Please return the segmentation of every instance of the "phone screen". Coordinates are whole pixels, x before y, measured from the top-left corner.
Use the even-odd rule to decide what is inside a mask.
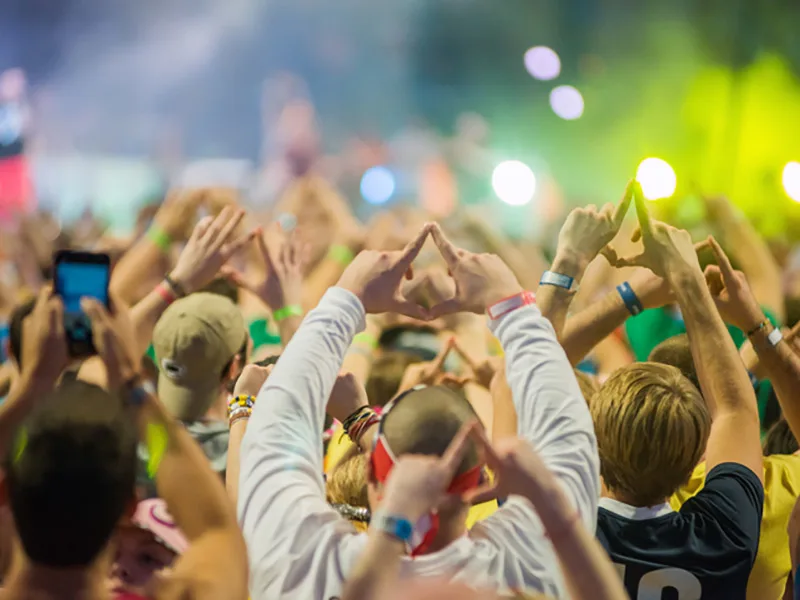
[[[81,308],[81,298],[90,297],[98,300],[107,307],[109,305],[108,290],[110,268],[108,263],[73,261],[66,257],[57,262],[55,276],[55,291],[61,297],[64,304],[64,323],[72,355],[84,355],[93,353],[94,349],[91,331],[91,324]]]

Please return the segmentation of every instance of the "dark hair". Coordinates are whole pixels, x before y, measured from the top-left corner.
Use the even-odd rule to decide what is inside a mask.
[[[770,427],[766,434],[763,447],[763,454],[767,456],[779,454],[788,455],[794,454],[800,447],[786,420],[781,418]]]
[[[784,300],[785,311],[786,315],[785,321],[785,325],[790,328],[794,326],[800,319],[800,297],[796,296],[787,296]]]
[[[25,553],[34,563],[57,568],[84,567],[92,563],[105,547],[120,519],[135,497],[135,480],[137,464],[137,438],[134,421],[124,410],[120,398],[86,382],[74,381],[62,385],[48,395],[20,427],[6,456],[5,467],[9,501],[18,534]]]
[[[220,277],[215,279],[199,291],[211,293],[225,297],[232,301],[233,303],[238,305],[239,301],[239,288],[230,281],[228,279]]]
[[[374,406],[385,406],[397,393],[406,370],[411,365],[423,361],[420,357],[410,352],[402,351],[386,350],[375,359],[365,386],[365,390],[370,404]]]
[[[654,362],[673,366],[679,369],[683,375],[696,387],[698,391],[701,391],[699,380],[691,351],[688,335],[684,333],[668,338],[656,346],[649,355],[648,362]]]
[[[36,298],[32,297],[14,308],[9,319],[9,351],[10,355],[21,369],[22,345],[22,331],[24,319],[32,313],[36,302]]]
[[[220,378],[223,379],[227,376],[237,356],[241,356],[242,361],[241,365],[246,365],[248,361],[248,351],[249,334],[246,334],[243,344],[237,352],[225,365],[220,374]],[[239,377],[241,376],[241,370],[234,379],[228,382],[227,387],[228,393],[232,394]]]

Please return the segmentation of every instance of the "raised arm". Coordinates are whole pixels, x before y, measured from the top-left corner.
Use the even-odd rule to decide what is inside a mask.
[[[624,600],[628,598],[621,580],[606,553],[595,538],[592,531],[580,523],[573,506],[557,479],[528,441],[517,438],[507,438],[491,444],[483,432],[476,428],[471,433],[484,451],[488,465],[495,475],[495,481],[482,490],[475,490],[471,502],[477,502],[492,497],[506,497],[513,494],[524,497],[533,504],[553,545],[566,578],[567,585],[574,600]]]
[[[619,231],[631,202],[635,182],[631,181],[627,186],[623,197],[618,206],[608,203],[599,212],[593,205],[586,208],[575,208],[568,216],[559,234],[557,252],[549,271],[544,274],[537,291],[537,303],[543,315],[550,320],[558,338],[562,333],[570,305],[580,282],[589,264],[599,253],[605,249]]]
[[[706,452],[706,459],[709,471],[721,463],[732,462],[744,464],[762,479],[762,458],[757,407],[752,386],[733,342],[718,312],[699,265],[696,252],[689,233],[651,219],[646,203],[641,193],[636,193],[635,198],[645,252],[634,258],[620,261],[623,266],[646,266],[669,281],[683,314],[703,395],[714,417]],[[717,253],[722,252],[711,237],[712,248]]]
[[[198,600],[221,598],[243,600],[247,598],[246,548],[231,505],[220,480],[211,469],[201,449],[182,425],[171,417],[148,387],[142,385],[138,375],[139,356],[132,341],[132,326],[127,312],[119,308],[112,318],[101,304],[85,298],[81,306],[91,321],[95,343],[106,370],[110,390],[127,396],[132,418],[136,419],[141,442],[147,445],[150,458],[147,469],[155,479],[159,496],[163,498],[176,522],[190,542],[190,547],[176,562],[172,570],[157,583],[154,600],[171,600],[179,598]]]
[[[638,269],[627,283],[628,288],[622,283],[622,292],[618,289],[608,293],[602,298],[568,319],[560,339],[572,365],[577,365],[591,352],[593,348],[622,325],[632,315],[646,309],[659,307],[675,300],[671,289],[666,281],[646,269]]]
[[[303,318],[303,269],[305,260],[298,236],[294,233],[285,236],[279,225],[275,224],[269,229],[267,236],[259,234],[256,239],[259,264],[254,264],[251,260],[244,272],[237,271],[232,267],[226,267],[223,271],[229,279],[249,293],[250,307],[243,303],[243,309],[249,318],[262,316],[270,310],[277,325],[283,345],[287,344],[296,332]]]
[[[714,225],[721,232],[721,238],[741,267],[750,284],[756,299],[760,305],[769,309],[782,322],[786,319],[783,298],[783,281],[781,269],[764,240],[745,216],[724,197],[704,197],[705,204]]]
[[[705,273],[706,279],[720,312],[725,319],[749,334],[749,338],[753,349],[757,355],[760,369],[771,382],[775,391],[784,415],[791,430],[795,437],[800,436],[800,359],[791,346],[790,342],[767,319],[753,294],[743,273],[734,270],[721,248],[715,244],[714,250],[719,265],[708,265]]]
[[[431,309],[431,316],[435,317],[459,310],[482,312],[491,306],[490,315],[497,311],[489,326],[502,344],[505,354],[506,375],[517,415],[519,435],[533,443],[545,462],[564,486],[570,501],[574,503],[587,526],[594,529],[599,493],[599,461],[591,417],[569,363],[550,323],[532,303],[504,313],[504,299],[522,293],[522,288],[510,270],[496,255],[475,255],[454,247],[436,225],[431,232],[456,282],[456,296]],[[531,523],[531,513],[508,502],[499,512],[509,514],[521,513],[516,521],[521,529],[535,536],[537,527]]]
[[[356,333],[364,327],[365,310],[378,313],[390,311],[425,317],[421,309],[398,296],[399,285],[429,233],[427,227],[401,252],[362,252],[340,278],[339,286],[328,291],[316,309],[310,312],[285,350],[259,395],[241,447],[241,467],[238,508],[239,518],[248,545],[251,568],[251,594],[255,600],[289,593],[304,583],[312,564],[322,561],[328,566],[323,573],[338,581],[349,568],[360,546],[348,525],[326,504],[323,484],[322,433],[326,404],[345,355]],[[315,597],[321,597],[327,588],[326,576],[315,583]],[[287,540],[299,540],[302,544],[287,554]]]

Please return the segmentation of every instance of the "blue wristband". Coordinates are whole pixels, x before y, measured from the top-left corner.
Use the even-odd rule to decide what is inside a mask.
[[[551,285],[562,288],[569,291],[573,289],[574,278],[563,274],[550,271],[544,271],[540,280],[540,285]]]
[[[411,542],[413,534],[413,526],[410,521],[402,517],[381,512],[376,513],[378,514],[373,515],[370,521],[370,526],[386,533],[406,544]]]
[[[644,308],[641,302],[633,290],[628,282],[624,282],[616,288],[626,307],[633,316],[636,316],[643,312]]]

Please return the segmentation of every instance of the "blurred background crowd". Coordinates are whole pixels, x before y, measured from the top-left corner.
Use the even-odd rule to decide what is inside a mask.
[[[60,221],[73,222],[88,210],[119,233],[132,231],[138,209],[162,196],[165,188],[177,182],[234,185],[245,191],[251,207],[270,207],[290,178],[313,167],[341,189],[363,218],[380,206],[416,201],[442,215],[457,204],[487,204],[497,224],[514,236],[542,236],[566,208],[613,197],[638,165],[649,198],[672,197],[670,207],[683,226],[692,227],[703,218],[698,192],[726,193],[768,238],[790,238],[800,215],[800,157],[795,141],[800,135],[800,44],[793,33],[800,7],[784,0],[764,7],[755,2],[633,2],[629,0],[508,1],[502,5],[447,0],[409,1],[387,6],[353,0],[333,5],[318,0],[261,2],[257,0],[140,2],[121,5],[89,0],[5,0],[0,21],[0,154],[25,153],[33,191],[25,202],[51,211]],[[8,168],[3,171],[0,188],[19,188]]]

